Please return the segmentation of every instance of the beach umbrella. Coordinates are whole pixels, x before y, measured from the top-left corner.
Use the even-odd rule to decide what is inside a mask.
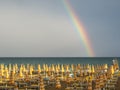
[[[107,69],[108,69],[108,64],[104,64],[104,68]]]
[[[24,76],[23,75],[22,71],[22,67],[20,67],[19,74],[20,77]]]
[[[2,77],[3,75],[4,77],[4,71],[2,65],[1,67],[1,71],[0,69],[1,73],[0,71]]]
[[[33,69],[32,65],[31,67],[30,65],[30,70],[29,71],[30,75],[32,75]]]
[[[30,66],[31,65],[27,64],[27,70],[29,70]]]
[[[45,72],[45,64],[42,64],[41,68],[42,72]]]
[[[62,88],[61,87],[61,86],[59,78],[57,76],[56,81],[56,89]]]
[[[5,67],[5,71],[8,71],[8,68],[6,64]]]
[[[77,77],[76,72],[74,70],[74,78],[76,81]]]
[[[15,66],[13,66],[13,70],[12,70],[14,74],[16,73],[15,70]]]
[[[99,77],[100,82],[99,80],[100,86],[100,88],[103,88],[104,84],[104,79],[102,73]]]
[[[77,73],[79,70],[77,66],[76,66],[74,71]]]
[[[48,66],[48,71],[51,72],[52,71],[51,66]]]
[[[53,63],[52,66],[52,72],[55,72],[55,67]]]
[[[66,65],[66,72],[69,72],[69,65]]]
[[[108,64],[104,64],[104,72],[106,73],[108,69]]]
[[[95,81],[95,90],[100,90],[99,80],[98,76]]]
[[[88,71],[88,73],[91,73],[92,69],[90,64],[89,66]]]
[[[1,64],[1,68],[4,69],[4,64]]]
[[[41,71],[41,67],[39,63],[38,65],[38,73],[42,72]]]
[[[61,80],[65,80],[65,78],[62,72],[61,74],[60,80],[61,78]]]
[[[92,90],[92,82],[89,78],[88,83],[88,87],[87,85],[88,89],[86,90]]]
[[[25,75],[25,81],[29,81],[28,72],[26,70]]]
[[[14,75],[13,71],[11,71],[10,80],[11,84],[14,84]]]
[[[95,72],[94,65],[92,65],[91,70],[92,74],[93,73]]]
[[[58,70],[57,65],[54,65],[55,71],[56,72]]]
[[[48,73],[47,73],[49,77],[51,74],[51,67],[49,65],[48,69]]]
[[[60,64],[57,65],[59,72],[60,70]]]
[[[88,65],[87,63],[86,68],[89,69],[90,67],[89,63]]]
[[[4,76],[4,73],[3,64],[0,65],[1,71],[0,69],[1,76]]]
[[[45,90],[43,79],[43,77],[41,75],[40,78],[39,90]]]
[[[111,74],[114,74],[114,69],[112,64],[111,67]]]
[[[117,59],[116,61],[116,69],[120,70],[119,69],[119,64]]]
[[[103,74],[104,82],[108,81],[107,80],[107,77],[105,73]]]
[[[26,72],[26,69],[24,64],[23,67],[23,72]]]
[[[13,65],[15,66],[15,72],[19,71],[18,70],[18,65],[17,64]]]
[[[9,77],[8,69],[6,65],[5,70],[7,80]]]
[[[62,71],[61,69],[62,73],[64,73],[65,69],[64,71],[64,67],[62,63],[61,67]]]
[[[45,68],[45,72],[48,72],[48,65],[46,63]]]
[[[83,71],[84,70],[80,69],[80,74],[81,78],[83,75]]]
[[[88,83],[89,77],[90,76],[87,76],[86,75],[85,79]]]
[[[81,67],[80,63],[79,65],[78,63],[78,69],[82,68]]]
[[[75,65],[71,64],[71,69],[72,73],[74,70],[74,66]]]
[[[9,74],[11,71],[11,63],[10,65],[9,63],[8,68]]]

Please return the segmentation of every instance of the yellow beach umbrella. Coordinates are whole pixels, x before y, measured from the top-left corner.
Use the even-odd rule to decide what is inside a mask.
[[[16,63],[15,65],[15,71],[19,70],[18,69],[18,65]]]
[[[26,69],[24,64],[23,66],[23,70],[21,71],[26,72]]]
[[[114,74],[114,69],[112,64],[111,67],[111,74]]]
[[[90,67],[89,63],[88,65],[87,63],[86,68],[89,69]]]
[[[69,72],[69,66],[67,64],[66,69],[66,71]]]
[[[108,69],[108,64],[104,64],[104,68],[107,69]]]
[[[45,67],[45,71],[48,72],[48,65],[46,63]]]
[[[52,65],[52,71],[54,72],[55,71],[55,67],[53,63]]]
[[[58,67],[56,65],[55,70],[57,74],[58,72]]]
[[[61,67],[62,71],[61,69],[62,73],[64,73],[65,69],[64,71],[64,67],[62,63]]]
[[[41,71],[41,67],[39,63],[38,65],[38,73],[42,72]]]
[[[6,78],[8,79],[9,78],[9,74],[7,69],[6,74]]]
[[[15,73],[15,67],[13,65],[13,71],[12,69],[14,75]]]
[[[57,76],[56,81],[56,87],[57,89],[61,88],[61,86],[59,78]]]
[[[91,73],[92,71],[91,65],[89,65],[88,72]]]
[[[60,64],[57,65],[58,69],[59,71],[60,69]]]
[[[43,71],[47,70],[46,69],[46,67],[44,63],[43,65]]]
[[[9,64],[8,69],[9,72],[11,72],[11,64]]]
[[[29,72],[31,76],[32,74],[32,70],[33,72],[32,66],[30,66],[30,71]]]
[[[92,73],[96,72],[95,71],[94,65],[92,65],[91,70]]]
[[[75,65],[71,64],[71,69],[72,73],[74,70],[74,66]]]
[[[20,69],[19,76],[22,77],[23,75],[22,71],[22,67],[20,67]]]
[[[1,69],[1,76],[4,76],[4,71],[2,66]]]
[[[80,64],[78,64],[77,67],[79,70],[81,68]]]

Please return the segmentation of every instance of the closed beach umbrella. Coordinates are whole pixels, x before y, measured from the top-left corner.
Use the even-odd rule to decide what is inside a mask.
[[[39,63],[38,65],[38,73],[42,72],[41,71],[41,67]]]
[[[52,65],[52,70],[54,73],[55,69],[55,68],[53,64]]]
[[[19,76],[22,77],[23,75],[22,71],[22,67],[20,67]]]
[[[61,66],[62,70],[61,69],[62,73],[64,73],[65,70],[64,69],[63,63]]]
[[[114,74],[114,69],[112,64],[111,67],[111,74]]]

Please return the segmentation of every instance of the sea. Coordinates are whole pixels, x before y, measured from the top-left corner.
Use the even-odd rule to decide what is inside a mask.
[[[112,62],[113,59],[117,59],[119,63],[120,66],[120,57],[0,57],[0,64],[6,64],[4,65],[13,64],[19,64],[17,65],[24,64],[31,64],[35,65],[39,64],[43,65],[41,64],[49,64],[47,65],[56,64],[105,64],[105,63],[109,65],[110,65],[114,64]]]

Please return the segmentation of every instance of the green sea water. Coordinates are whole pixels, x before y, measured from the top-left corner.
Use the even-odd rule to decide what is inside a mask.
[[[8,65],[6,64],[102,64],[106,63],[108,64],[112,64],[112,60],[115,59],[114,57],[1,57],[0,59],[0,63]],[[117,57],[116,59],[118,60],[120,66],[120,57]]]

